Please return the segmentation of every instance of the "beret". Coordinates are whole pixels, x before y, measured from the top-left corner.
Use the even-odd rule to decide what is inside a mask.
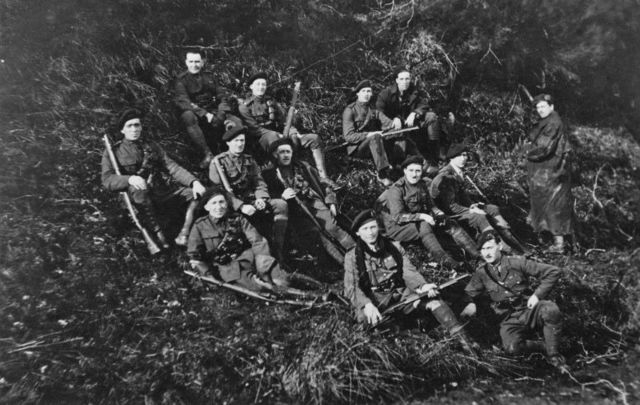
[[[408,166],[412,164],[418,164],[422,166],[424,164],[424,160],[421,156],[413,155],[409,155],[401,164],[402,169],[404,169]]]
[[[411,73],[410,69],[409,69],[404,66],[398,66],[394,69],[393,74],[393,78],[396,79],[400,73],[406,72]]]
[[[448,159],[452,159],[460,155],[465,152],[468,152],[468,148],[465,144],[455,143],[457,144],[452,144],[447,152],[446,157]]]
[[[477,244],[478,249],[481,249],[485,243],[489,241],[494,240],[498,243],[501,241],[500,235],[497,231],[493,229],[489,229],[481,233],[482,234],[478,237]]]
[[[376,212],[372,209],[368,209],[359,213],[354,219],[351,228],[351,232],[355,233],[364,225],[369,222],[373,221],[377,221]]]
[[[533,98],[532,102],[534,106],[543,101],[548,103],[550,105],[554,104],[553,103],[553,98],[551,95],[547,94],[539,94]]]
[[[223,195],[229,203],[229,199],[226,191],[223,187],[218,185],[213,186],[208,188],[205,192],[200,198],[200,208],[203,209],[206,204],[214,197],[218,195]]]
[[[139,109],[133,108],[127,108],[120,113],[118,120],[118,129],[122,129],[126,123],[128,121],[137,118],[142,119],[144,115]]]
[[[291,139],[287,137],[283,137],[278,139],[269,145],[269,154],[272,155],[277,151],[278,147],[282,146],[283,145],[289,145],[293,150],[293,143]]]
[[[262,72],[258,72],[250,76],[248,80],[248,85],[254,84],[253,83],[253,82],[259,79],[263,79],[268,81],[268,76],[266,72],[260,71]]]
[[[354,87],[354,93],[358,93],[361,89],[366,88],[372,88],[371,80],[365,79],[361,81]]]
[[[222,135],[222,139],[225,143],[232,140],[238,136],[246,133],[246,127],[242,126],[233,126],[225,132],[223,136]]]

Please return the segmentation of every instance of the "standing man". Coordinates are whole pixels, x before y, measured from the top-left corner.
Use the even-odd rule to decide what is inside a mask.
[[[421,153],[428,157],[429,163],[428,173],[437,173],[438,161],[445,159],[445,148],[441,141],[442,133],[437,115],[429,106],[426,94],[418,89],[412,81],[411,72],[404,67],[399,67],[394,72],[395,83],[382,90],[376,101],[376,108],[394,121],[394,127],[407,128],[417,126],[424,129],[410,134]]]
[[[521,354],[534,351],[545,351],[551,364],[563,372],[567,371],[564,358],[559,352],[560,334],[562,323],[562,315],[557,305],[545,298],[561,276],[561,270],[554,266],[534,262],[518,256],[503,256],[500,250],[500,236],[494,229],[481,234],[478,245],[485,263],[480,265],[475,272],[465,290],[470,299],[474,300],[486,292],[490,297],[492,309],[502,318],[500,326],[500,334],[505,351],[510,354]],[[477,310],[475,302],[470,302],[462,311],[461,316],[474,316]],[[541,328],[543,333],[544,343],[527,339],[528,335]],[[534,291],[528,278],[535,278],[539,284]]]
[[[182,228],[175,240],[176,244],[182,246],[186,245],[197,204],[196,198],[204,193],[205,189],[201,183],[189,172],[173,161],[158,144],[144,139],[142,135],[142,113],[135,109],[126,109],[121,114],[118,121],[118,127],[124,136],[123,140],[114,145],[113,152],[120,167],[121,175],[117,175],[105,150],[101,163],[102,171],[102,183],[104,188],[110,191],[127,191],[140,214],[141,223],[153,232],[161,246],[166,249],[170,246],[158,222],[154,205],[160,203],[165,203],[173,199],[177,199],[189,202]]]
[[[287,138],[282,138],[271,144],[271,153],[274,160],[274,167],[263,170],[263,176],[268,186],[271,197],[286,200],[289,206],[288,210],[290,221],[296,224],[296,229],[302,229],[315,235],[314,239],[319,238],[326,251],[337,263],[342,264],[344,257],[343,251],[352,247],[355,243],[349,234],[339,227],[335,218],[337,214],[336,196],[329,184],[319,177],[317,170],[307,163],[294,159],[294,150],[292,141]],[[274,243],[281,249],[285,238]],[[327,232],[330,237],[321,234]]]
[[[229,94],[227,90],[217,84],[212,74],[202,70],[205,63],[201,52],[197,50],[187,51],[185,62],[187,69],[175,79],[174,101],[179,117],[192,141],[205,155],[200,164],[201,168],[206,169],[214,155],[211,150],[209,145],[219,143],[219,137],[224,133],[225,121],[229,120],[235,124],[239,124],[240,120],[231,114],[232,109],[229,103]]]
[[[547,94],[542,94],[535,97],[533,102],[541,119],[529,134],[530,147],[526,157],[529,180],[529,187],[531,208],[528,219],[535,232],[549,231],[553,236],[554,243],[549,250],[555,253],[563,253],[565,248],[565,235],[573,235],[573,198],[571,190],[571,171],[570,167],[571,147],[559,114],[555,111],[552,97]]]
[[[239,105],[239,112],[241,117],[248,129],[248,133],[260,146],[264,152],[269,153],[271,145],[275,141],[284,137],[282,132],[286,119],[286,111],[277,101],[266,95],[268,77],[265,72],[258,72],[250,77],[248,81],[252,94]],[[292,126],[290,130],[289,137],[295,146],[311,150],[316,167],[321,178],[336,188],[340,188],[328,178],[322,146],[320,137],[316,134],[300,134],[296,128]]]
[[[377,202],[387,234],[391,239],[401,242],[411,242],[420,241],[434,259],[446,267],[453,269],[459,269],[463,264],[455,260],[442,248],[434,233],[435,227],[442,227],[474,259],[481,258],[472,239],[455,221],[448,219],[444,212],[435,206],[429,192],[428,187],[422,177],[424,160],[418,156],[411,156],[404,161],[402,165],[404,176],[396,182],[378,198]]]
[[[511,232],[510,226],[501,214],[498,207],[492,204],[486,204],[479,202],[472,202],[465,190],[465,176],[464,169],[469,158],[468,148],[461,144],[453,144],[446,155],[450,163],[440,170],[439,174],[434,179],[430,187],[431,194],[437,206],[450,216],[465,222],[479,234],[495,228],[499,231],[506,243],[523,254],[530,252],[515,237]]]
[[[391,178],[392,162],[397,164],[401,162],[409,155],[418,155],[417,149],[414,143],[405,137],[396,137],[392,139],[384,139],[381,132],[393,129],[399,130],[403,127],[399,121],[394,122],[383,113],[371,106],[370,102],[372,95],[372,86],[370,80],[363,80],[357,84],[354,90],[358,100],[350,104],[344,110],[342,119],[344,140],[348,142],[347,153],[351,156],[362,158],[371,156],[376,167],[378,180],[386,187],[390,186],[393,182]]]

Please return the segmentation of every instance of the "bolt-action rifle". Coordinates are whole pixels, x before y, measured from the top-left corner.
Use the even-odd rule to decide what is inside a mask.
[[[401,130],[393,130],[381,133],[382,138],[385,139],[393,138],[399,135],[409,132],[415,131],[421,128],[414,125],[414,127],[399,129]],[[326,148],[326,151],[330,151],[338,149],[347,146],[351,143],[345,141],[343,143]]]
[[[285,124],[283,131],[283,135],[285,138],[289,137],[292,124],[295,114],[296,110],[295,109],[295,105],[299,96],[301,81],[295,82],[291,103],[289,107]]]

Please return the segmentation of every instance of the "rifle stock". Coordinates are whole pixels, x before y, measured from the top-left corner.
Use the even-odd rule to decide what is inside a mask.
[[[291,103],[288,111],[287,116],[283,132],[283,137],[289,137],[290,132],[292,125],[293,119],[295,115],[295,105],[299,96],[301,81],[295,82]]]

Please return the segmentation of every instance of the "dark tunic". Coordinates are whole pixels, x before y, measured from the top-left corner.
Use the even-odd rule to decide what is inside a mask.
[[[367,134],[372,131],[387,130],[393,128],[393,121],[384,114],[374,108],[368,103],[355,102],[348,105],[343,112],[343,137],[349,144],[346,149],[349,155],[355,152],[359,144],[367,139]]]
[[[236,156],[227,151],[216,156],[233,191],[232,202],[232,207],[235,212],[244,204],[251,204],[258,198],[269,200],[269,195],[266,184],[262,178],[257,162],[251,155],[243,153]],[[209,176],[213,184],[224,185],[214,161],[212,161],[209,168]]]
[[[212,74],[208,72],[201,72],[197,74],[192,74],[186,71],[176,77],[174,93],[174,104],[180,114],[186,111],[192,111],[197,117],[204,117],[207,112],[215,113],[219,119],[224,119],[224,113],[231,112],[231,108],[228,102],[229,93],[225,88],[218,86]]]
[[[399,118],[404,121],[411,113],[416,113],[416,123],[424,118],[425,114],[429,110],[429,106],[426,101],[426,96],[413,85],[413,84],[401,95],[396,83],[382,90],[376,101],[376,109],[382,112],[388,117],[392,119]]]
[[[428,191],[428,186],[424,181],[420,181],[416,184],[412,185],[407,182],[405,176],[397,181],[379,197],[377,202],[382,212],[382,218],[386,229],[389,230],[396,226],[416,222],[421,222],[420,214],[423,213],[435,216],[445,215],[440,209],[436,207]]]
[[[567,235],[573,233],[573,197],[571,191],[570,164],[570,156],[571,148],[562,121],[557,112],[553,111],[550,115],[539,121],[529,134],[530,147],[527,156],[527,170],[529,178],[529,186],[531,209],[529,215],[530,222],[535,232],[546,230],[555,235]]]

